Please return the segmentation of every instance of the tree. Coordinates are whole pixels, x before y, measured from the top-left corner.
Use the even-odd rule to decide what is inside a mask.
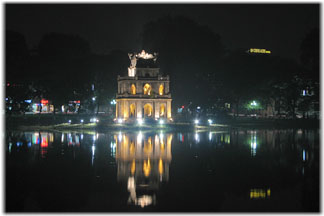
[[[210,91],[209,76],[217,72],[217,64],[223,54],[223,47],[221,43],[220,36],[216,34],[206,26],[199,25],[193,20],[183,17],[175,17],[167,16],[146,24],[144,27],[142,35],[143,41],[143,47],[146,51],[159,53],[158,61],[162,73],[170,75],[170,86],[176,106],[183,104],[187,104],[191,101],[195,104],[202,104],[210,95]]]
[[[55,33],[50,33],[43,36],[38,46],[39,54],[40,70],[38,80],[41,81],[48,90],[47,96],[54,102],[54,107],[57,107],[70,100],[83,100],[87,90],[86,86],[90,86],[92,75],[90,58],[91,54],[90,45],[82,38],[78,36]]]

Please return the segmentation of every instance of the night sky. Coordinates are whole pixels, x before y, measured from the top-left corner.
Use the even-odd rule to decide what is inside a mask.
[[[120,49],[124,51],[136,50],[141,48],[140,33],[144,24],[167,15],[175,16],[180,15],[190,18],[200,24],[209,26],[215,33],[219,34],[226,48],[231,49],[265,48],[271,50],[273,54],[281,57],[298,59],[300,54],[299,49],[300,43],[308,32],[315,27],[319,27],[319,4],[207,4],[183,4],[179,5],[173,4],[152,4],[148,5],[140,4],[27,4],[6,4],[5,13],[6,30],[12,30],[23,34],[30,48],[36,47],[43,35],[50,32],[55,32],[79,35],[89,41],[93,52],[98,54],[107,53],[114,49]]]

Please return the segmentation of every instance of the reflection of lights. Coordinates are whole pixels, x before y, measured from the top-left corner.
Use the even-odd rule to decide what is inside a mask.
[[[163,133],[161,132],[159,136],[162,141],[163,139]]]
[[[136,165],[135,160],[134,158],[131,165],[131,174],[134,175],[136,169]]]
[[[123,141],[122,140],[122,135],[120,131],[118,137],[119,142]]]
[[[11,153],[12,143],[10,141],[9,146],[9,153]]]
[[[62,144],[64,141],[64,134],[62,132],[61,139]]]
[[[165,122],[161,119],[160,121],[159,119],[159,124],[163,125],[164,123]]]
[[[256,131],[254,131],[253,133],[252,131],[251,138],[251,156],[255,156],[256,154],[257,142],[256,135]]]
[[[150,160],[148,159],[149,160],[144,160],[143,166],[143,170],[145,177],[148,177],[150,175],[151,167]]]
[[[83,134],[81,134],[81,140],[83,140]]]
[[[195,133],[195,141],[198,142],[199,142],[199,134],[197,133]]]
[[[75,142],[76,144],[80,144],[79,137],[78,135],[75,135]]]
[[[93,141],[96,141],[96,137],[97,136],[93,135]]]
[[[212,134],[213,133],[209,132],[209,141],[213,140],[212,139]]]
[[[111,142],[110,146],[111,150],[111,156],[114,157],[115,157],[116,153],[116,143]]]
[[[47,148],[48,146],[48,138],[46,137],[42,137],[41,147],[43,148]]]
[[[142,140],[142,135],[141,131],[140,131],[137,136],[137,143],[140,144]]]
[[[151,204],[152,204],[152,200],[153,200],[151,196],[145,195],[144,195],[140,197],[136,200],[137,205],[140,205],[142,208]]]
[[[91,162],[93,166],[94,161],[95,149],[95,145],[92,145],[92,161]]]
[[[138,117],[137,121],[139,125],[142,125],[143,123],[143,119],[139,118]]]
[[[95,145],[92,145],[92,156],[96,155],[95,154]]]
[[[208,119],[208,123],[211,124],[214,122],[210,119]]]
[[[134,177],[129,177],[128,180],[127,186],[128,190],[136,189],[135,188],[135,181]]]
[[[306,161],[306,152],[307,151],[303,150],[303,161]]]
[[[158,164],[159,170],[159,174],[162,175],[163,173],[163,162],[161,158],[159,161],[159,166]]]
[[[198,124],[199,122],[198,118],[197,120],[196,118],[194,121],[195,124]]]

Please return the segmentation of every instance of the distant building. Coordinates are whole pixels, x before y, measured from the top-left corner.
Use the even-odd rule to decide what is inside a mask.
[[[255,48],[251,48],[246,52],[250,53],[261,54],[271,54],[271,51],[270,50]]]
[[[147,53],[143,50],[141,53],[135,54],[128,54],[131,61],[131,65],[128,69],[128,76],[122,77],[118,75],[118,91],[116,99],[116,118],[128,121],[145,118],[157,119],[162,118],[169,120],[171,120],[171,96],[169,88],[169,76],[163,77],[160,72],[156,62],[157,58],[157,54],[152,55]]]

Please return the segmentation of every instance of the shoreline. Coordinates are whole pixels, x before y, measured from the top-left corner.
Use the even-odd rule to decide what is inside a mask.
[[[242,119],[216,120],[215,123],[210,125],[206,124],[202,124],[196,125],[191,122],[181,122],[177,121],[161,125],[157,123],[139,125],[126,123],[120,124],[114,123],[112,119],[106,116],[96,116],[101,121],[98,123],[94,123],[88,122],[93,115],[58,115],[30,115],[8,116],[5,117],[5,126],[6,130],[53,130],[57,131],[74,130],[78,131],[82,130],[97,131],[128,131],[137,130],[148,131],[152,130],[171,131],[203,131],[237,129],[251,129],[255,128],[260,129],[276,129],[295,128],[316,129],[320,129],[320,120],[316,119]],[[85,119],[85,123],[80,123],[80,119]],[[70,119],[73,123],[67,123]]]

